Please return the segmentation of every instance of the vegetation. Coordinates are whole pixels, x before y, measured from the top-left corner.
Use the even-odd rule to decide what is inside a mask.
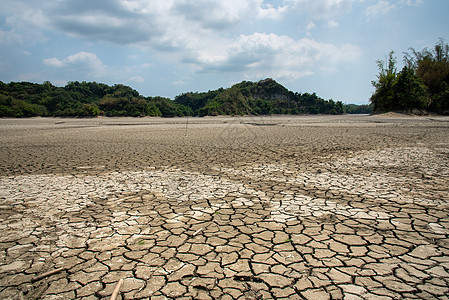
[[[350,114],[368,114],[372,113],[373,109],[373,107],[371,104],[361,105],[349,104],[345,104],[345,113]]]
[[[376,89],[370,100],[373,106],[374,112],[399,111],[428,111],[441,114],[449,114],[449,45],[441,40],[435,45],[433,51],[426,48],[419,52],[411,48],[409,53],[405,53],[404,58],[405,65],[399,73],[396,67],[397,61],[392,50],[389,54],[387,61],[378,60],[379,74],[376,81],[371,82]]]
[[[306,93],[302,94],[289,91],[284,87],[271,79],[266,79],[255,83],[244,81],[226,89],[221,89],[200,93],[185,93],[178,96],[173,100],[161,97],[144,97],[130,87],[120,84],[109,86],[105,84],[93,82],[69,82],[65,87],[57,87],[48,82],[41,84],[26,82],[13,82],[6,84],[0,81],[0,117],[31,117],[36,116],[73,117],[120,116],[158,116],[169,117],[182,116],[232,115],[305,114],[341,114],[346,112],[353,113],[370,113],[370,106],[344,105],[341,101],[325,100],[314,94]]]
[[[194,115],[204,116],[205,115],[249,115],[290,114],[341,114],[345,113],[345,106],[341,101],[325,100],[319,97],[315,93],[311,94],[307,93],[302,94],[289,91],[284,87],[272,79],[267,79],[257,82],[244,81],[226,89],[222,89],[201,93],[185,93],[180,95],[175,98],[175,102],[182,104],[189,107],[193,110]]]
[[[100,115],[111,116],[168,116],[182,116],[191,114],[192,110],[169,99],[160,97],[144,97],[130,87],[120,84],[112,86],[94,82],[70,82],[64,87],[57,87],[48,82],[40,84],[25,82],[14,82],[7,84],[0,82],[0,117],[21,117],[44,116],[75,117],[95,117]]]

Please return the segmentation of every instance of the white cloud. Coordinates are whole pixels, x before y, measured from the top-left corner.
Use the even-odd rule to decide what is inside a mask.
[[[18,34],[12,30],[6,31],[0,30],[0,43],[5,44],[21,43],[25,40],[24,39],[22,35]]]
[[[339,23],[333,20],[331,20],[327,22],[326,27],[329,28],[335,28],[339,26]]]
[[[368,20],[370,20],[374,17],[385,15],[396,9],[398,9],[404,6],[411,6],[416,7],[420,6],[423,2],[422,0],[379,0],[373,5],[369,6],[365,9],[365,13],[366,15]]]
[[[145,81],[143,77],[139,76],[134,76],[130,78],[125,81],[125,83],[141,83]]]
[[[75,71],[79,73],[87,75],[96,77],[100,76],[105,73],[106,68],[96,54],[83,51],[69,56],[63,59],[59,59],[55,57],[51,58],[44,59],[43,62],[46,65],[67,71]]]
[[[403,3],[409,6],[419,6],[423,4],[423,0],[401,0],[401,3]]]
[[[173,81],[172,84],[175,85],[186,85],[187,83],[187,82],[181,79],[179,80]]]
[[[365,9],[365,13],[368,18],[369,19],[373,17],[375,17],[379,15],[384,15],[388,13],[396,7],[396,4],[390,2],[385,0],[380,0],[374,5],[370,6]]]
[[[289,5],[289,9],[296,11],[298,13],[306,15],[312,20],[331,19],[334,17],[344,13],[348,13],[352,8],[352,3],[356,0],[284,0]]]
[[[214,1],[202,0],[196,1],[180,0],[173,3],[172,11],[189,22],[197,24],[206,29],[223,30],[236,25],[241,20],[243,15],[248,11],[250,5],[249,1]]]
[[[270,4],[266,4],[266,5],[263,4],[263,0],[261,0],[257,2],[259,2],[259,6],[257,7],[258,17],[261,18],[273,19],[277,20],[283,17],[283,16],[288,10],[288,6],[286,5],[275,7]]]
[[[307,29],[308,31],[313,29],[316,28],[316,24],[313,22],[309,22],[306,27],[306,31]]]
[[[321,43],[311,39],[305,39],[295,40],[287,36],[280,36],[275,34],[257,33],[249,35],[243,35],[232,41],[230,41],[228,46],[222,44],[222,53],[198,52],[195,57],[190,57],[188,61],[193,64],[198,68],[198,72],[241,72],[248,77],[272,77],[277,78],[281,77],[294,79],[310,75],[317,69],[319,64],[327,64],[331,67],[335,67],[342,62],[346,62],[356,59],[360,54],[360,48],[351,45],[335,46],[331,44]]]
[[[46,27],[46,18],[39,9],[34,9],[33,7],[29,7],[20,1],[0,4],[0,10],[8,13],[5,18],[4,28],[8,30],[0,30],[0,40],[3,43],[14,44],[14,43],[23,45],[25,44],[30,45],[39,42],[46,42],[47,38],[43,34],[41,29]]]
[[[174,62],[178,61],[190,65],[194,71],[203,73],[212,72],[241,72],[245,77],[260,74],[264,76],[296,78],[309,75],[317,70],[317,64],[331,64],[332,68],[351,57],[357,57],[360,53],[359,47],[349,45],[338,46],[309,39],[294,38],[281,34],[246,31],[242,28],[251,28],[254,24],[261,25],[265,22],[276,22],[287,16],[296,20],[298,14],[307,15],[305,19],[307,30],[317,27],[315,19],[324,26],[333,27],[339,26],[334,17],[350,11],[354,0],[291,0],[277,1],[278,5],[262,0],[198,0],[194,1],[182,0],[126,0],[92,1],[86,2],[77,0],[55,1],[45,0],[41,10],[37,4],[26,9],[27,13],[22,13],[16,10],[14,14],[14,25],[34,11],[36,16],[27,23],[45,32],[50,31],[97,42],[101,41],[121,45],[137,45],[149,53],[156,53],[168,61]],[[66,69],[97,77],[109,70],[94,53],[80,52],[63,58],[54,57],[43,60],[44,64],[59,69]],[[24,9],[29,1],[17,0]],[[129,70],[128,75],[133,74],[133,70]],[[139,77],[131,77],[138,81]]]
[[[240,23],[252,18],[261,19],[279,19],[286,10],[286,6],[280,6],[276,7],[261,0],[229,0],[225,1],[219,0],[199,0],[195,1],[185,0],[175,0],[170,11],[175,13],[189,21],[197,23],[201,28],[206,29],[222,30],[234,27]]]

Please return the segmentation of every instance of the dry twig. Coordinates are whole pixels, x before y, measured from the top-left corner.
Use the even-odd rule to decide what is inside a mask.
[[[110,300],[115,300],[119,293],[121,287],[123,283],[123,279],[120,279],[116,286],[115,287],[115,288],[111,296]]]
[[[60,272],[64,270],[66,268],[62,267],[60,268],[49,271],[37,276],[32,278],[31,281],[34,282],[35,282],[44,278]]]

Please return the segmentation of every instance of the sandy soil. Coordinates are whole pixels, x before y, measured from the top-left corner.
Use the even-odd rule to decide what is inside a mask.
[[[117,282],[124,279],[119,297],[126,299],[152,298],[203,299],[415,299],[447,299],[449,290],[449,117],[418,117],[390,114],[374,116],[294,116],[177,118],[17,119],[0,119],[0,298],[21,299],[97,299],[110,297]],[[56,268],[63,268],[61,272],[42,278],[35,277]]]

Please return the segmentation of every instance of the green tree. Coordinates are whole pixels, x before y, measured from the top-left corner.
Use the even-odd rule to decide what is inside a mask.
[[[376,89],[370,100],[374,108],[374,112],[397,111],[410,111],[414,109],[427,109],[430,103],[430,99],[426,85],[423,83],[422,79],[415,75],[415,71],[411,64],[404,66],[402,70],[398,74],[396,66],[397,61],[392,50],[389,54],[387,63],[379,59],[377,62],[379,70],[378,80],[371,82]]]
[[[271,114],[273,110],[273,106],[272,102],[269,101],[264,99],[257,99],[256,102],[256,108],[255,110],[258,114],[267,115]]]
[[[160,113],[160,116],[165,117],[181,117],[186,116],[193,115],[193,112],[191,108],[180,104],[170,99],[162,97],[155,97],[150,100],[156,105],[156,106]]]
[[[419,52],[412,48],[410,48],[411,53],[405,53],[404,61],[409,65],[409,67],[414,69],[416,74],[428,88],[430,95],[431,102],[429,108],[432,111],[440,113],[449,113],[449,45],[441,38],[432,50],[425,48]]]
[[[402,70],[397,76],[397,80],[393,88],[393,94],[394,94],[392,107],[396,110],[427,109],[430,103],[430,98],[426,87],[420,78],[419,78],[414,74],[414,70],[405,65]]]
[[[352,114],[368,114],[372,113],[373,109],[372,104],[367,105],[365,104],[361,105],[351,104],[346,104],[345,103],[344,108],[345,113]]]
[[[216,116],[222,114],[221,108],[221,104],[218,101],[214,100],[215,101],[208,102],[204,107],[200,109],[199,114],[200,112],[200,116],[207,116],[205,115]]]
[[[27,102],[23,100],[13,99],[11,102],[11,107],[14,113],[14,117],[27,117],[42,116],[46,116],[47,114],[46,108],[40,105],[28,103]]]
[[[154,102],[149,102],[146,109],[148,117],[149,116],[162,116],[162,114],[160,110],[156,105]]]
[[[96,104],[89,104],[85,103],[87,104],[83,104],[83,113],[81,113],[85,116],[92,117],[96,117],[102,114],[100,110]]]
[[[379,60],[376,61],[379,69],[379,73],[377,76],[377,81],[372,81],[372,84],[376,89],[370,100],[373,105],[374,112],[383,112],[395,109],[394,108],[394,93],[393,88],[396,83],[397,79],[397,70],[396,65],[397,61],[394,55],[394,51],[391,51],[386,62]]]

